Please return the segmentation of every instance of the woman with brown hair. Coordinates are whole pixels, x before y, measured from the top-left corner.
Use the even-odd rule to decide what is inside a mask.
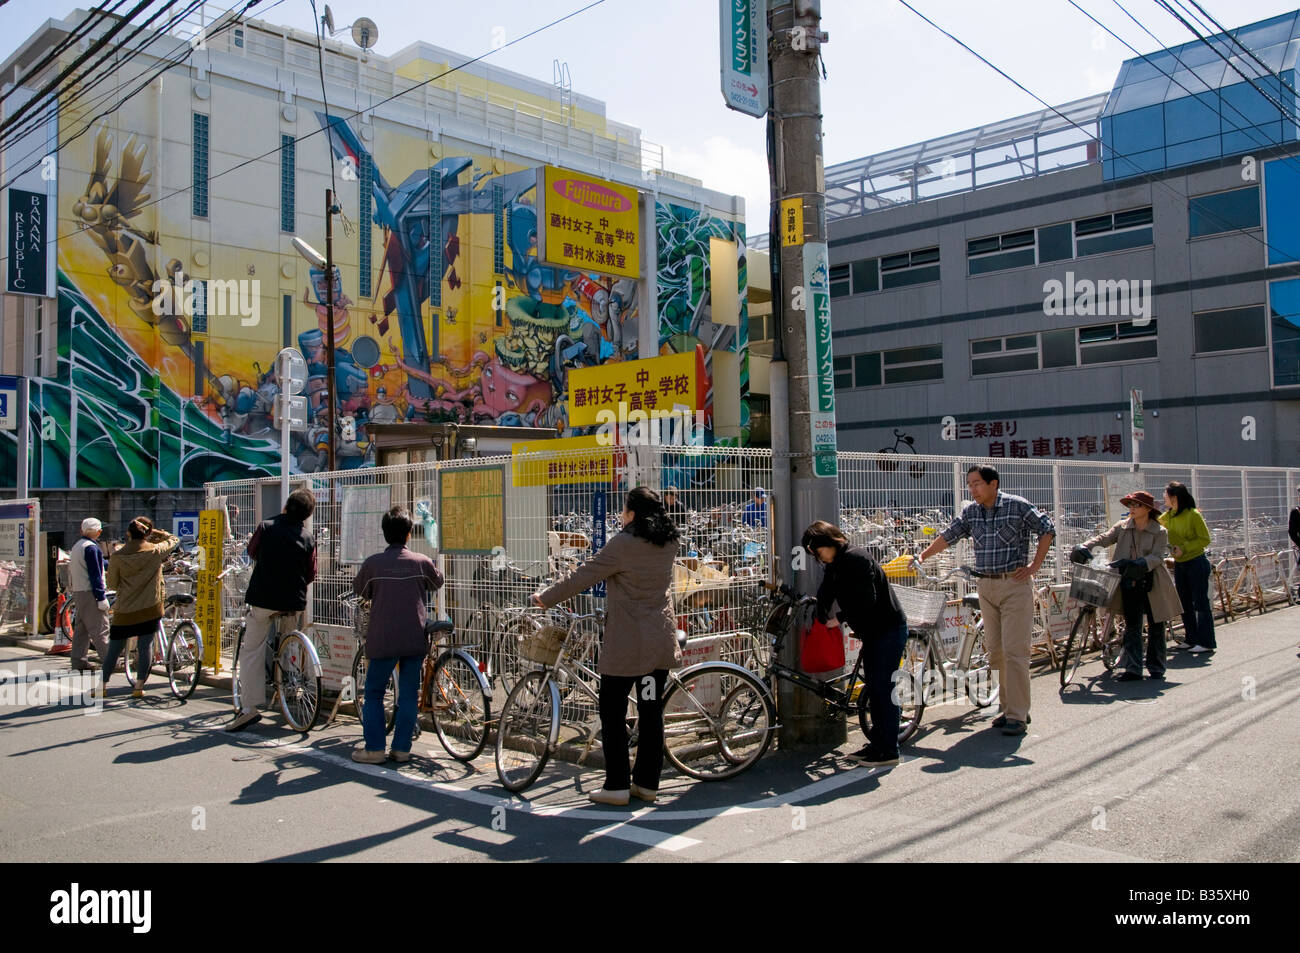
[[[837,628],[841,622],[830,615],[831,605],[838,602],[839,614],[861,641],[865,687],[868,696],[871,730],[866,746],[849,757],[875,768],[899,763],[898,741],[901,712],[894,696],[895,679],[908,636],[906,617],[881,567],[870,555],[851,546],[843,532],[835,525],[819,520],[809,525],[802,536],[802,546],[825,566],[825,572],[817,594],[818,616],[828,627]]]
[[[140,515],[127,526],[127,543],[116,550],[108,562],[107,588],[116,591],[107,655],[104,659],[102,693],[105,689],[119,658],[131,638],[138,638],[138,660],[133,697],[143,697],[143,687],[150,673],[152,641],[163,615],[164,588],[161,569],[166,559],[179,544],[179,538],[163,531],[154,529],[151,519]]]

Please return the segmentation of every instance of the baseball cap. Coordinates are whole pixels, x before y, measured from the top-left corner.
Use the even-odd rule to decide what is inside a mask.
[[[765,497],[767,494],[766,490],[760,486],[756,486],[753,493],[757,496],[761,496]]]
[[[94,517],[90,517],[83,520],[81,527],[81,531],[85,533],[98,531],[102,529],[102,524],[100,520]]]

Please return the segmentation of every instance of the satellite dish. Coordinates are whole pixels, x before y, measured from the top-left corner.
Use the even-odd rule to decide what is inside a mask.
[[[357,46],[364,50],[370,50],[377,42],[379,33],[377,25],[370,18],[362,17],[355,21],[352,26],[352,37]]]
[[[336,32],[335,25],[331,10],[328,4],[324,5],[324,15],[322,19],[324,25],[327,32],[332,35]]]

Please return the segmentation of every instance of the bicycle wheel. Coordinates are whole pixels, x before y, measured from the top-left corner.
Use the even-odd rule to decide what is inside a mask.
[[[664,701],[664,745],[666,758],[682,773],[700,780],[720,780],[736,776],[750,767],[761,758],[770,744],[776,723],[775,706],[767,689],[759,679],[749,671],[721,663],[706,663],[687,670],[680,678],[670,674]]]
[[[1109,613],[1101,638],[1102,644],[1102,660],[1107,671],[1112,671],[1117,665],[1122,655],[1125,632],[1125,623],[1122,617],[1115,613]]]
[[[894,687],[892,692],[900,711],[899,732],[898,741],[900,745],[909,741],[918,729],[926,704],[926,694],[930,677],[929,642],[923,637],[910,635],[905,645],[898,670],[892,677]],[[869,739],[871,734],[869,694],[864,686],[857,699],[859,723],[864,735]]]
[[[57,628],[58,605],[57,595],[55,599],[48,603],[43,614],[42,632],[52,632]]]
[[[559,692],[549,678],[549,671],[535,671],[526,674],[516,683],[503,706],[498,726],[495,756],[497,772],[504,787],[511,792],[520,792],[533,783],[540,774],[549,759],[551,748],[558,740],[560,705]]]
[[[980,708],[987,708],[997,700],[1000,689],[997,679],[997,674],[990,664],[982,621],[976,624],[976,632],[968,658],[963,663],[968,697],[973,704]]]
[[[241,678],[242,674],[239,662],[242,646],[242,642],[245,632],[245,626],[241,624],[232,662],[232,702],[236,715],[242,712],[241,698],[242,694]]]
[[[290,727],[301,732],[309,732],[319,716],[321,697],[321,678],[311,671],[311,652],[305,636],[294,630],[281,638],[276,664],[276,680],[282,713]]]
[[[359,720],[363,718],[364,697],[368,668],[368,663],[364,652],[359,647],[353,659],[352,674],[355,695],[353,703],[355,711]],[[385,715],[385,734],[392,731],[395,721],[396,695],[397,691],[396,672],[390,679],[385,691],[383,703]]]
[[[1092,631],[1092,625],[1096,615],[1095,609],[1088,608],[1080,612],[1066,641],[1060,669],[1060,685],[1063,689],[1071,682],[1078,668]]]
[[[201,676],[203,651],[202,638],[198,628],[192,621],[185,620],[178,623],[172,631],[166,661],[169,684],[175,697],[184,700],[192,696]]]
[[[477,675],[477,669],[468,662],[463,655],[446,652],[438,660],[434,669],[430,688],[432,716],[440,742],[452,757],[465,762],[471,761],[481,753],[487,741],[487,726],[490,716],[490,705]]]

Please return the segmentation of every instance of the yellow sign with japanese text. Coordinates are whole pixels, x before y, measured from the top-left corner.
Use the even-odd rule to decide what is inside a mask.
[[[799,197],[782,199],[780,204],[781,238],[782,247],[792,247],[804,244],[803,199]]]
[[[538,194],[542,224],[539,255],[543,261],[556,267],[636,279],[640,277],[640,215],[637,189],[563,168],[546,166],[541,170]]]
[[[616,479],[615,452],[606,436],[597,434],[584,436],[515,443],[512,447],[515,486],[539,486],[578,483],[609,483]],[[530,455],[528,459],[521,459],[525,455]]]
[[[626,412],[643,411],[652,416],[656,411],[667,413],[683,409],[693,412],[703,407],[704,378],[696,352],[690,351],[650,359],[613,363],[588,368],[574,369],[569,372],[568,421],[570,427],[590,426],[608,422],[619,422],[620,406],[625,405]],[[600,411],[608,411],[616,416],[600,418]]]
[[[222,581],[218,577],[223,569],[225,536],[224,509],[205,510],[200,513],[196,543],[199,548],[199,568],[196,581],[195,621],[203,641],[203,665],[214,675],[219,674],[222,626]]]

